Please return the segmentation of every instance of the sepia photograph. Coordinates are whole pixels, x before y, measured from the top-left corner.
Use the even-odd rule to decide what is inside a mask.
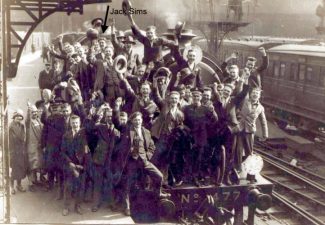
[[[325,0],[4,0],[0,0],[0,224],[85,224],[230,225],[325,225]]]

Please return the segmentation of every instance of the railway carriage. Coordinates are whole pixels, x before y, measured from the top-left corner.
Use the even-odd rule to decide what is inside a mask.
[[[287,124],[294,125],[301,130],[308,131],[314,135],[325,135],[319,130],[323,130],[325,126],[325,63],[325,47],[318,44],[314,41],[310,41],[301,39],[282,39],[265,39],[261,41],[245,39],[241,40],[225,40],[219,52],[219,63],[233,52],[239,52],[238,59],[232,62],[243,68],[248,56],[254,56],[261,62],[257,50],[260,47],[264,47],[267,51],[270,61],[269,67],[262,75],[262,82],[263,92],[262,101],[267,110],[268,117],[277,120],[281,128],[285,128]]]

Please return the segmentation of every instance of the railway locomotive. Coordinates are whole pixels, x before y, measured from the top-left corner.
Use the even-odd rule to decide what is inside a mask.
[[[242,177],[237,185],[223,186],[225,185],[218,186],[211,183],[202,187],[198,187],[191,185],[183,185],[180,187],[169,187],[164,189],[165,192],[170,194],[170,198],[162,199],[157,198],[152,191],[142,188],[136,189],[130,197],[131,209],[131,215],[135,222],[142,222],[147,223],[163,221],[168,222],[192,223],[211,224],[234,224],[238,225],[244,223],[244,215],[243,210],[245,206],[249,207],[248,217],[246,221],[248,225],[254,225],[255,209],[267,210],[271,205],[271,197],[273,185],[259,174],[253,179],[247,179],[246,176]],[[216,58],[212,56],[205,51],[202,50],[199,64],[203,81],[207,84],[213,82],[216,78],[216,71],[220,70],[216,62]],[[184,29],[182,35],[181,43],[183,55],[189,45],[193,48],[191,42],[195,35],[189,30]],[[64,35],[64,39],[71,42],[77,41],[84,45],[90,44],[85,32],[83,35],[75,36],[70,34]],[[141,45],[137,43],[134,49],[138,54],[143,54],[143,50]],[[170,29],[163,35],[170,39],[173,34],[174,30]],[[168,49],[164,53],[164,59],[168,60],[170,53]],[[110,34],[101,34],[109,40]],[[172,70],[173,63],[170,63],[170,69]],[[117,61],[114,65],[119,65]]]
[[[265,37],[259,38],[245,38],[235,40],[225,40],[219,52],[219,57],[222,59],[228,56],[233,52],[239,52],[238,59],[233,62],[242,67],[249,56],[260,57],[256,54],[259,47],[263,47],[267,50],[269,57],[269,66],[262,76],[263,93],[262,102],[266,109],[269,117],[277,121],[280,128],[285,128],[288,124],[294,126],[303,131],[308,131],[311,137],[320,137],[324,138],[325,116],[325,71],[324,64],[325,48],[320,41],[313,40],[282,38],[269,38]],[[204,46],[204,42],[200,42],[199,45]]]

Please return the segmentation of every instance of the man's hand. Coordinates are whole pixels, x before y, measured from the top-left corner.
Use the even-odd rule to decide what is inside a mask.
[[[63,35],[59,35],[58,38],[59,42],[62,42],[63,40]]]
[[[117,73],[117,75],[120,80],[124,80],[125,78],[124,74],[122,73]]]
[[[69,165],[69,167],[73,169],[74,168],[76,168],[76,165],[74,163],[70,162]]]
[[[261,54],[262,56],[266,56],[266,51],[264,47],[260,47],[259,49],[258,47],[258,50]]]
[[[115,25],[115,19],[113,18],[109,18],[108,22],[108,26],[114,27]]]
[[[259,141],[264,142],[267,140],[267,137],[263,136],[264,137],[259,137]]]
[[[238,54],[237,52],[233,52],[230,56],[225,59],[225,62],[227,62],[231,60],[232,59],[236,59]]]

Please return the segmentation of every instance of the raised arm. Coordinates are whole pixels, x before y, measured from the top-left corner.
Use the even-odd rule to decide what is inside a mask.
[[[268,55],[267,57],[266,51],[264,47],[260,47],[258,50],[262,56],[262,65],[261,63],[260,67],[257,68],[257,72],[261,73],[262,72],[268,68],[269,62]]]

